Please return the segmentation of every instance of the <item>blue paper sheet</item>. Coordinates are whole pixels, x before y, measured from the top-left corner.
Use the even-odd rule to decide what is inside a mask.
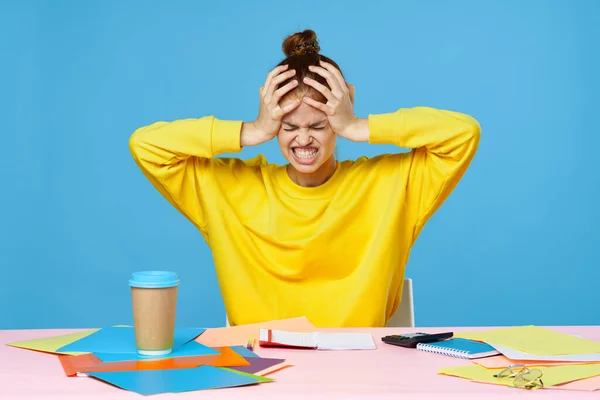
[[[166,370],[145,370],[114,372],[90,372],[88,375],[124,389],[144,395],[150,395],[164,393],[174,393],[197,390],[231,387],[260,383],[259,379],[239,374],[211,366],[201,366],[195,368]]]
[[[104,353],[94,352],[93,354],[103,362],[135,361],[151,360],[156,359],[191,356],[197,356],[219,354],[218,351],[192,340],[173,350],[170,354],[158,356],[143,356],[136,353]]]
[[[137,353],[134,330],[134,327],[110,327],[101,329],[94,333],[65,346],[61,347],[58,351],[63,352],[103,353]],[[192,340],[205,331],[205,328],[175,328],[174,343],[173,349],[175,349]]]
[[[230,346],[232,347],[230,348],[243,357],[248,358],[259,358],[259,356],[255,353],[243,346]]]

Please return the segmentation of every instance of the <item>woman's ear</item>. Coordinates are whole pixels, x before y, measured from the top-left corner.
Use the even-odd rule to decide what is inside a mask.
[[[346,82],[346,84],[347,88],[348,86],[350,99],[353,105],[354,105],[354,89],[355,89],[354,85],[352,85]]]

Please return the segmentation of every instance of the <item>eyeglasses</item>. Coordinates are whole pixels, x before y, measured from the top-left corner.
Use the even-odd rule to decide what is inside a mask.
[[[513,383],[508,386],[527,389],[538,389],[543,388],[542,373],[541,369],[530,369],[524,366],[524,364],[513,364],[493,376],[497,378],[513,378]]]

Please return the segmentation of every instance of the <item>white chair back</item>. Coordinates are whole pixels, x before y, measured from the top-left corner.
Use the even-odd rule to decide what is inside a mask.
[[[387,327],[415,327],[414,303],[412,281],[409,277],[404,279],[401,302],[398,308],[387,323]]]

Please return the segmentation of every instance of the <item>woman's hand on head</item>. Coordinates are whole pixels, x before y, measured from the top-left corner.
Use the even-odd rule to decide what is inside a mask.
[[[304,78],[304,83],[316,89],[327,99],[327,103],[322,103],[309,97],[304,97],[303,101],[309,105],[324,112],[328,117],[329,123],[333,131],[340,136],[350,140],[360,141],[358,137],[354,137],[354,131],[353,126],[358,120],[353,111],[354,105],[354,87],[346,83],[340,71],[331,64],[321,61],[321,66],[310,66],[309,69],[313,72],[325,78],[331,89],[308,77]]]
[[[284,95],[298,86],[298,80],[293,80],[279,89],[276,89],[279,84],[292,77],[296,74],[295,70],[288,70],[287,64],[275,68],[268,74],[264,84],[259,90],[260,94],[260,105],[258,118],[252,122],[243,124],[241,135],[241,146],[254,146],[268,141],[272,139],[278,134],[283,116],[298,107],[302,102],[298,99],[292,100],[283,105],[280,102]]]

